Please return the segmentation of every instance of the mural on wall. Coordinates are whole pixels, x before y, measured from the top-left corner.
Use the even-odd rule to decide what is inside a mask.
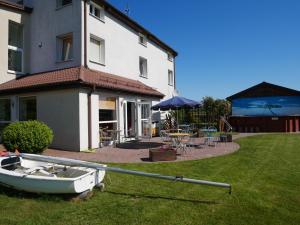
[[[283,116],[300,115],[300,96],[278,96],[276,97],[266,97],[248,98],[244,98],[236,99],[232,101],[232,115],[237,116]]]

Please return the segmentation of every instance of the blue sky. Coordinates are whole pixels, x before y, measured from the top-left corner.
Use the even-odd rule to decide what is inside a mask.
[[[128,2],[131,17],[179,52],[179,56],[176,60],[177,88],[182,96],[198,100],[205,96],[212,96],[216,98],[223,98],[263,81],[269,82],[300,90],[300,0],[294,0],[165,0],[108,0],[123,12]]]

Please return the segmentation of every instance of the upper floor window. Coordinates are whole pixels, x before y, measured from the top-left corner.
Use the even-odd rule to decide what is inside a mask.
[[[72,4],[72,0],[57,0],[57,8]]]
[[[9,22],[9,29],[8,48],[8,70],[14,72],[22,72],[23,68],[23,26],[20,24],[10,21]]]
[[[174,86],[174,75],[172,70],[168,70],[168,83],[170,86]]]
[[[102,21],[104,21],[104,9],[96,4],[92,2],[90,2],[90,15],[91,15]]]
[[[94,36],[91,36],[90,39],[90,61],[93,62],[105,65],[105,41],[102,39],[98,38]]]
[[[167,56],[169,61],[173,62],[173,58],[174,59],[172,54],[170,53],[168,53]]]
[[[72,60],[73,58],[73,36],[72,34],[69,34],[65,35],[57,37],[57,57],[58,61],[65,61]]]
[[[148,77],[147,64],[147,59],[146,59],[142,57],[140,57],[139,60],[139,64],[140,76],[143,77],[147,78]]]
[[[139,34],[139,43],[145,46],[146,48],[147,44],[147,39],[145,35],[141,34]]]

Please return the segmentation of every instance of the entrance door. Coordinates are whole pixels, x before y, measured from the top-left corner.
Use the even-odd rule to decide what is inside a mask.
[[[151,104],[148,102],[140,102],[142,103],[138,103],[139,107],[139,115],[140,113],[138,126],[139,128],[139,136],[146,138],[151,138],[152,136],[152,130],[151,123],[152,125],[151,118]]]
[[[129,101],[124,103],[124,111],[123,109],[124,115],[124,132],[125,138],[135,138],[136,136],[136,106],[135,102],[129,102]]]

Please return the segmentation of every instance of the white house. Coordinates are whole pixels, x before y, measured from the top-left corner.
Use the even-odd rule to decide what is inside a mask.
[[[99,132],[103,127],[118,131],[121,139],[135,138],[150,134],[152,115],[151,106],[162,99],[172,97],[175,93],[175,58],[178,53],[147,30],[104,0],[26,0],[19,4],[14,1],[0,0],[0,25],[2,32],[0,39],[0,130],[13,121],[19,121],[36,119],[45,122],[54,132],[53,148],[77,151],[93,148],[98,148],[100,143]]]

